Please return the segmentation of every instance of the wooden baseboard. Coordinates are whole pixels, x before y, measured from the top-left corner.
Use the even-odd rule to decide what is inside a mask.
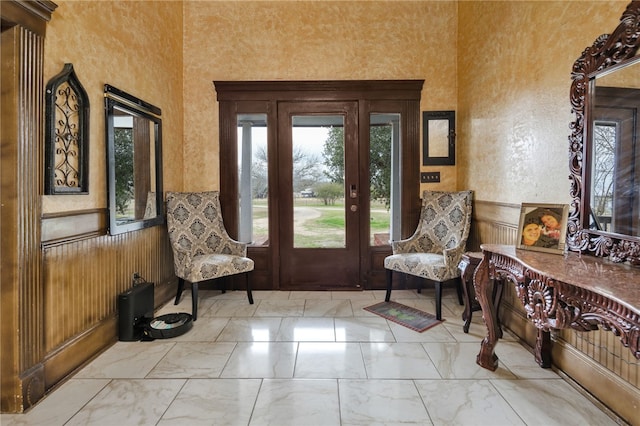
[[[105,319],[68,342],[48,355],[44,362],[44,387],[47,391],[63,379],[68,379],[73,373],[81,368],[102,352],[114,344],[118,339],[118,317],[114,316]],[[154,300],[156,309],[175,297],[176,280],[156,284],[154,291]]]
[[[631,425],[640,426],[640,419],[637,414],[640,410],[640,390],[617,376],[609,370],[563,340],[554,339],[552,347],[552,356],[553,368],[570,380],[574,386],[578,387],[594,401],[601,404],[605,410],[610,410],[612,415],[618,417]],[[501,308],[501,317],[502,325],[521,339],[523,343],[533,349],[537,334],[537,329],[525,317],[522,310],[508,303],[502,303]],[[532,354],[532,363],[535,358]]]
[[[632,425],[640,425],[640,390],[613,374],[604,367],[570,345],[561,340],[553,341],[552,352],[553,364],[595,398],[625,421]]]
[[[46,389],[49,389],[63,379],[67,377],[80,368],[85,365],[97,355],[104,350],[115,343],[117,339],[117,317],[110,317],[100,322],[91,328],[67,342],[61,347],[47,356],[44,362],[45,372],[45,383]]]
[[[34,405],[44,396],[45,392],[44,373],[44,369],[42,364],[37,364],[32,368],[20,375],[19,380],[21,384],[20,388],[22,389],[21,396],[22,400],[17,406],[25,410]]]

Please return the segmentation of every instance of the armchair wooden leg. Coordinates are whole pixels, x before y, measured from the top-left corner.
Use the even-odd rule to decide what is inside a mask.
[[[179,304],[184,287],[184,279],[180,278],[178,278],[178,284],[177,293],[174,304],[175,305]]]
[[[198,283],[196,282],[197,283],[192,283],[192,316],[194,323],[197,319],[198,297]]]
[[[462,286],[463,284],[462,277],[458,277],[457,279],[456,277],[456,286],[459,303],[460,305],[464,305],[463,294],[463,290]]]
[[[393,270],[387,268],[386,273],[387,289],[385,299],[386,302],[389,302],[392,289]]]
[[[253,295],[252,297],[252,292],[249,279],[249,272],[245,273],[246,286],[248,299],[250,304],[254,304]]]
[[[442,283],[438,281],[435,282],[436,298],[436,316],[437,320],[442,320],[441,309],[442,287]]]

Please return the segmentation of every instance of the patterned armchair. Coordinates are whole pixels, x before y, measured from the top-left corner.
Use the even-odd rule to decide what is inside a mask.
[[[231,239],[224,228],[219,199],[219,191],[207,192],[167,192],[167,221],[169,237],[173,251],[175,273],[179,280],[175,304],[179,304],[185,281],[191,282],[192,292],[192,309],[193,321],[197,319],[198,282],[231,275],[244,273],[249,303],[254,304],[248,274],[254,267],[254,261],[246,256],[246,244]]]
[[[458,265],[466,249],[466,244],[470,229],[473,191],[450,192],[424,191],[422,208],[419,222],[415,233],[408,239],[391,242],[393,254],[385,258],[384,266],[387,270],[387,291],[385,300],[389,302],[392,289],[393,271],[399,272],[424,278],[435,282],[436,294],[436,317],[441,321],[441,305],[442,283],[456,279],[459,303],[463,305],[462,294],[462,286]]]

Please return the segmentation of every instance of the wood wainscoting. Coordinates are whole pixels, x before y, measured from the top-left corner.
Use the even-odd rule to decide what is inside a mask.
[[[552,356],[554,367],[573,380],[605,405],[624,419],[636,419],[640,409],[640,363],[612,332],[606,331],[580,332],[568,329],[552,332],[553,346]],[[479,251],[481,244],[485,243],[514,245],[517,240],[520,209],[521,205],[488,202],[484,201],[475,201],[471,232],[468,244],[468,250]],[[505,285],[501,306],[500,318],[503,325],[523,340],[530,348],[534,347],[537,331],[528,319],[512,285]],[[500,347],[499,343],[495,349],[499,357]]]
[[[155,307],[175,295],[176,282],[166,226],[158,226],[112,237],[106,234],[106,209],[42,216],[44,160],[44,95],[43,71],[46,25],[57,5],[49,0],[26,1],[4,0],[0,9],[2,23],[1,74],[2,93],[0,97],[2,125],[0,130],[1,188],[0,242],[2,278],[1,282],[0,373],[0,411],[4,413],[20,413],[36,403],[49,390],[117,339],[117,295],[131,286],[131,273],[136,272],[155,284]]]
[[[45,387],[49,389],[96,354],[117,340],[117,296],[131,287],[133,274],[137,273],[147,281],[155,283],[155,306],[165,303],[175,294],[175,279],[172,254],[165,225],[112,236],[105,235],[106,211],[97,210],[44,217],[42,235],[52,238],[43,243],[44,295],[43,315],[44,319],[44,367]]]

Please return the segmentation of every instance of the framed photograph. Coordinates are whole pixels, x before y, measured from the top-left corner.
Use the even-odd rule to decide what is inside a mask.
[[[564,204],[544,204],[522,203],[521,208],[518,236],[517,248],[538,251],[560,254],[564,254],[567,229],[568,205]]]

